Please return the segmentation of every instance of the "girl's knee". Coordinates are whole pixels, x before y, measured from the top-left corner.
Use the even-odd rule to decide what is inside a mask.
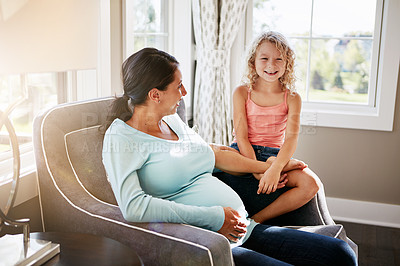
[[[302,174],[299,176],[298,181],[298,187],[300,187],[306,195],[307,197],[311,199],[312,198],[316,195],[320,188],[320,183],[311,175],[310,175],[306,172],[302,171]]]
[[[308,181],[308,186],[310,194],[313,198],[316,195],[320,188],[318,183],[315,179],[310,176],[307,181]]]

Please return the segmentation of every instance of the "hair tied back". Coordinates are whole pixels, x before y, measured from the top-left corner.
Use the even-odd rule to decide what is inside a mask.
[[[123,94],[122,98],[126,101],[129,101],[130,97],[126,94]]]

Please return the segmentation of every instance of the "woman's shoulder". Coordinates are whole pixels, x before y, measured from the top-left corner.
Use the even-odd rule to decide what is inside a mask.
[[[126,141],[131,141],[135,139],[135,137],[139,135],[137,130],[133,128],[128,125],[122,120],[118,118],[116,118],[111,124],[105,133],[104,141],[113,141],[111,142],[119,141],[117,142]]]
[[[124,122],[121,119],[117,118],[113,120],[113,121],[108,128],[105,133],[105,135],[108,135],[118,133],[122,128],[123,130],[124,124],[123,126]]]

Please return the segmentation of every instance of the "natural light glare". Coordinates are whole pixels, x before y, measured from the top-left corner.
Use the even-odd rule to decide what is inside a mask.
[[[363,33],[373,35],[376,0],[314,0],[313,36],[323,36],[340,37],[348,35],[352,33]]]
[[[311,8],[312,0],[272,0],[268,1],[262,0],[254,0],[253,21],[253,35],[256,36],[263,30],[271,30],[278,31],[288,36],[300,36],[308,33],[309,32],[311,17]]]
[[[373,32],[375,12],[376,0],[286,0],[255,0],[253,13],[254,17],[253,30],[253,35],[256,36],[263,30],[271,30],[278,31],[289,37],[309,35],[311,23],[311,8],[313,4],[313,23],[312,28],[314,36],[324,36],[328,35],[336,37],[340,37],[351,32]]]

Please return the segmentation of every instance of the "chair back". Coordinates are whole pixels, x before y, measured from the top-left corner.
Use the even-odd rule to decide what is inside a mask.
[[[46,111],[34,119],[34,147],[43,206],[46,212],[46,206],[54,208],[51,203],[52,193],[62,193],[67,199],[72,200],[81,193],[87,193],[97,200],[103,201],[109,204],[116,205],[116,201],[110,185],[107,179],[106,173],[102,161],[102,148],[104,133],[99,129],[105,122],[110,109],[113,97],[77,102],[58,105]],[[53,190],[55,184],[59,191]]]
[[[54,186],[53,183],[62,191],[53,191],[57,193],[61,192],[70,200],[82,193],[88,193],[95,199],[113,205],[117,205],[117,203],[107,177],[102,161],[102,151],[104,134],[104,130],[103,126],[110,111],[113,98],[112,97],[62,104],[51,108],[35,118],[34,125],[34,146],[39,178],[39,183],[42,194],[48,194]],[[183,100],[177,112],[185,122],[185,106]],[[43,203],[46,205],[52,203]],[[51,198],[51,194],[47,197]]]

